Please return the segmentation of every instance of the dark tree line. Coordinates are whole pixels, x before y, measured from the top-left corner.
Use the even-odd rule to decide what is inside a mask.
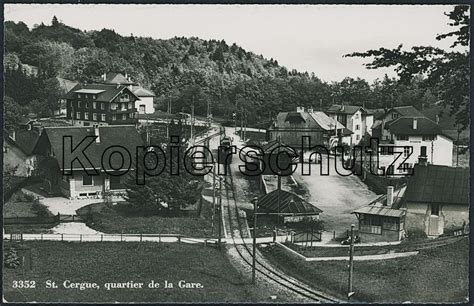
[[[334,103],[354,104],[374,108],[382,108],[394,105],[430,105],[439,99],[439,91],[434,89],[436,83],[428,86],[424,79],[411,79],[407,82],[386,77],[369,84],[366,80],[347,78],[339,82],[326,83],[313,74],[303,73],[280,66],[277,61],[247,51],[235,44],[229,44],[223,40],[204,40],[197,38],[177,37],[165,40],[131,36],[122,36],[111,30],[85,32],[68,26],[54,18],[51,25],[42,24],[30,29],[22,22],[16,23],[9,21],[5,22],[6,58],[9,62],[36,66],[45,80],[58,76],[72,80],[89,81],[106,72],[117,72],[128,73],[137,81],[156,92],[158,107],[165,111],[170,100],[173,112],[190,111],[193,101],[197,115],[206,115],[209,106],[213,115],[230,119],[233,112],[239,114],[246,109],[248,124],[265,127],[278,111],[294,110],[298,106],[302,106],[325,109]],[[21,91],[22,98],[12,97],[18,104],[29,105],[39,96],[33,89],[29,92]]]

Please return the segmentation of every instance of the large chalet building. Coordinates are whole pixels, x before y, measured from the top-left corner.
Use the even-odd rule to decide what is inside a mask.
[[[90,126],[48,127],[44,128],[33,151],[40,159],[39,166],[44,175],[45,189],[52,194],[60,194],[68,198],[89,197],[100,197],[106,192],[125,193],[125,182],[127,178],[127,172],[133,171],[133,162],[136,158],[136,148],[144,144],[135,126],[131,125],[121,125],[101,126],[95,125]],[[71,156],[65,155],[63,151],[63,139],[66,135],[72,137],[72,146],[76,147],[88,136],[96,136],[95,142],[90,145],[84,152],[94,168],[99,171],[98,175],[89,175],[77,159],[71,160]],[[104,152],[109,148],[118,145],[126,149],[130,154],[132,162],[130,169],[122,169],[124,163],[120,154],[112,154],[108,163],[102,162]],[[72,170],[72,175],[62,175],[65,167]]]
[[[67,113],[66,118],[72,121],[74,125],[90,126],[94,124],[103,125],[113,125],[136,124],[138,121],[137,110],[134,102],[140,99],[125,85],[103,84],[79,84],[69,91],[65,97],[67,102],[66,109]]]
[[[303,151],[317,145],[329,148],[334,144],[333,140],[337,138],[341,138],[341,142],[346,143],[350,142],[352,131],[344,127],[341,123],[336,120],[331,118],[323,112],[314,110],[310,108],[306,110],[304,107],[297,107],[296,111],[290,112],[280,112],[269,129],[269,136],[270,140],[278,140],[285,144],[299,150],[304,145]],[[306,136],[310,136],[310,144],[306,141],[302,145],[302,141],[307,140]]]
[[[450,166],[452,166],[453,154],[453,140],[443,132],[437,123],[427,118],[412,106],[392,108],[380,116],[373,125],[373,137],[379,140],[378,157],[379,171],[383,171],[386,175],[403,175],[408,174],[416,163]]]

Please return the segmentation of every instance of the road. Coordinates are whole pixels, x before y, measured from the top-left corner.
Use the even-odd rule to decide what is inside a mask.
[[[366,185],[356,175],[344,176],[337,174],[334,167],[334,157],[330,159],[329,176],[321,176],[319,172],[320,164],[311,164],[311,176],[305,176],[301,175],[301,167],[298,167],[293,176],[297,182],[305,186],[309,193],[308,201],[324,211],[320,217],[325,223],[325,228],[330,231],[342,232],[350,228],[350,225],[357,222],[355,215],[351,214],[353,210],[377,198],[376,194],[368,189]]]

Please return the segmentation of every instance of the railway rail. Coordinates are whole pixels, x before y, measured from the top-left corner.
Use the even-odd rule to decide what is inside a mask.
[[[225,187],[227,206],[227,212],[229,216],[229,221],[230,233],[234,248],[235,248],[238,254],[246,264],[252,267],[252,262],[247,258],[254,256],[250,246],[244,241],[245,231],[243,230],[242,221],[240,220],[239,211],[235,197],[233,179],[230,169],[225,177],[224,187]],[[263,276],[273,281],[279,285],[299,295],[309,299],[315,302],[335,302],[335,303],[339,302],[338,300],[321,293],[284,274],[277,271],[272,267],[265,263],[263,261],[257,253],[256,260],[256,271]],[[237,243],[238,239],[242,240],[242,243]]]

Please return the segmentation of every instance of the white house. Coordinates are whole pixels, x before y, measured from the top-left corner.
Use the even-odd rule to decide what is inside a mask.
[[[425,117],[399,117],[399,118],[378,126],[374,132],[374,136],[383,136],[379,138],[379,169],[385,170],[388,175],[399,174],[405,174],[418,163],[449,166],[452,166],[453,154],[453,143],[452,139],[445,135],[437,124],[431,120]],[[409,156],[410,150],[412,154]]]
[[[155,94],[151,91],[144,88],[140,86],[134,86],[132,89],[133,93],[140,99],[135,102],[135,107],[138,111],[139,114],[151,114],[155,112],[154,104],[154,100]]]
[[[345,127],[353,132],[351,140],[353,145],[357,145],[366,133],[367,134],[372,135],[372,126],[374,121],[374,117],[371,111],[361,106],[347,105],[340,105],[334,104],[325,112],[332,118],[343,124]]]

